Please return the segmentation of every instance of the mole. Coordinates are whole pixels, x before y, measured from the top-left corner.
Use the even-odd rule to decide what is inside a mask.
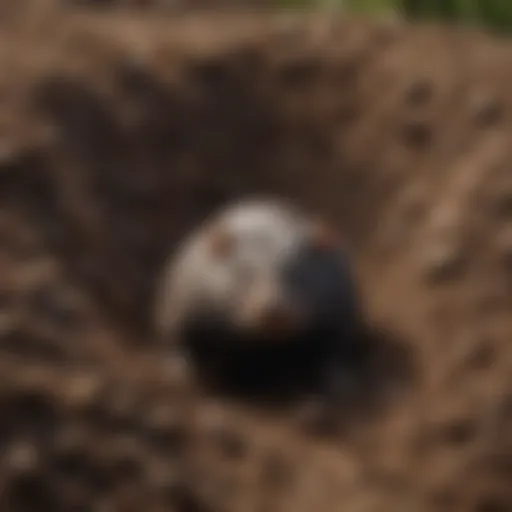
[[[184,349],[200,375],[207,376],[225,388],[244,393],[305,393],[329,391],[332,395],[361,358],[359,300],[353,271],[341,233],[324,218],[309,213],[289,200],[273,197],[250,197],[225,205],[213,213],[182,241],[163,266],[155,301],[155,327],[159,338]]]

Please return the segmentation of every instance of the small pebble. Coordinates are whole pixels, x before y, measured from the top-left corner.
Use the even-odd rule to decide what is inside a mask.
[[[6,464],[12,472],[19,474],[26,474],[31,472],[36,469],[39,463],[39,455],[36,448],[32,443],[25,441],[21,441],[11,445],[4,459]]]
[[[216,433],[222,429],[223,429],[226,423],[226,419],[221,407],[217,405],[209,404],[199,408],[196,420],[199,429],[205,432]]]
[[[427,279],[432,282],[445,282],[453,279],[459,276],[463,272],[464,263],[463,252],[456,242],[447,239],[447,240],[434,241],[425,248],[423,263],[424,269],[424,274]]]
[[[80,374],[73,376],[64,388],[65,396],[66,400],[70,406],[80,409],[89,405],[98,397],[104,388],[102,379],[98,375],[92,374],[87,374],[79,375]]]
[[[185,383],[191,375],[191,366],[187,358],[183,354],[177,353],[173,353],[163,359],[163,371],[167,379],[168,378],[174,382]]]

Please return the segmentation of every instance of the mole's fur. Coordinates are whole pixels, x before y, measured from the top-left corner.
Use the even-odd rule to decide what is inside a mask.
[[[358,306],[357,295],[348,257],[339,234],[323,220],[314,218],[287,201],[271,198],[246,199],[226,206],[209,218],[184,241],[165,266],[157,295],[155,320],[158,333],[163,339],[183,343],[198,364],[220,367],[225,378],[229,376],[238,384],[266,381],[283,384],[288,381],[306,380],[339,360],[347,362],[357,350]]]

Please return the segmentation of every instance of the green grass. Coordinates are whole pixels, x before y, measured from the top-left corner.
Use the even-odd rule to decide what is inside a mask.
[[[395,8],[396,0],[346,0],[343,3],[345,7],[348,11],[372,14],[384,14],[391,11]]]
[[[396,0],[275,0],[278,7],[303,9],[320,8],[328,6],[351,12],[360,13],[365,13],[375,15],[382,14],[393,10]]]
[[[510,32],[512,29],[512,2],[509,0],[402,0],[401,2],[405,7],[406,14],[415,19],[429,19],[474,25],[478,25],[501,31]]]
[[[360,13],[379,16],[393,11],[402,13],[408,18],[416,20],[437,21],[486,27],[501,32],[512,32],[512,0],[277,0],[279,7],[294,8],[311,8],[327,6],[334,7],[338,6],[343,10],[350,12]]]

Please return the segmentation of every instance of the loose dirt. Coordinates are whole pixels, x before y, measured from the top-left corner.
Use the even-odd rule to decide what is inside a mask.
[[[512,509],[512,388],[512,181],[511,126],[512,55],[510,43],[474,31],[306,16],[254,14],[180,15],[52,8],[23,17],[8,12],[0,30],[0,410],[0,507],[12,511],[68,510],[213,512],[444,511],[498,512]],[[154,342],[149,320],[157,276],[168,253],[184,233],[222,202],[256,191],[279,193],[331,218],[345,233],[361,286],[368,327],[380,344],[370,370],[373,383],[345,415],[344,429],[334,438],[304,433],[287,409],[275,410],[198,393],[183,381],[180,367],[166,360]]]

